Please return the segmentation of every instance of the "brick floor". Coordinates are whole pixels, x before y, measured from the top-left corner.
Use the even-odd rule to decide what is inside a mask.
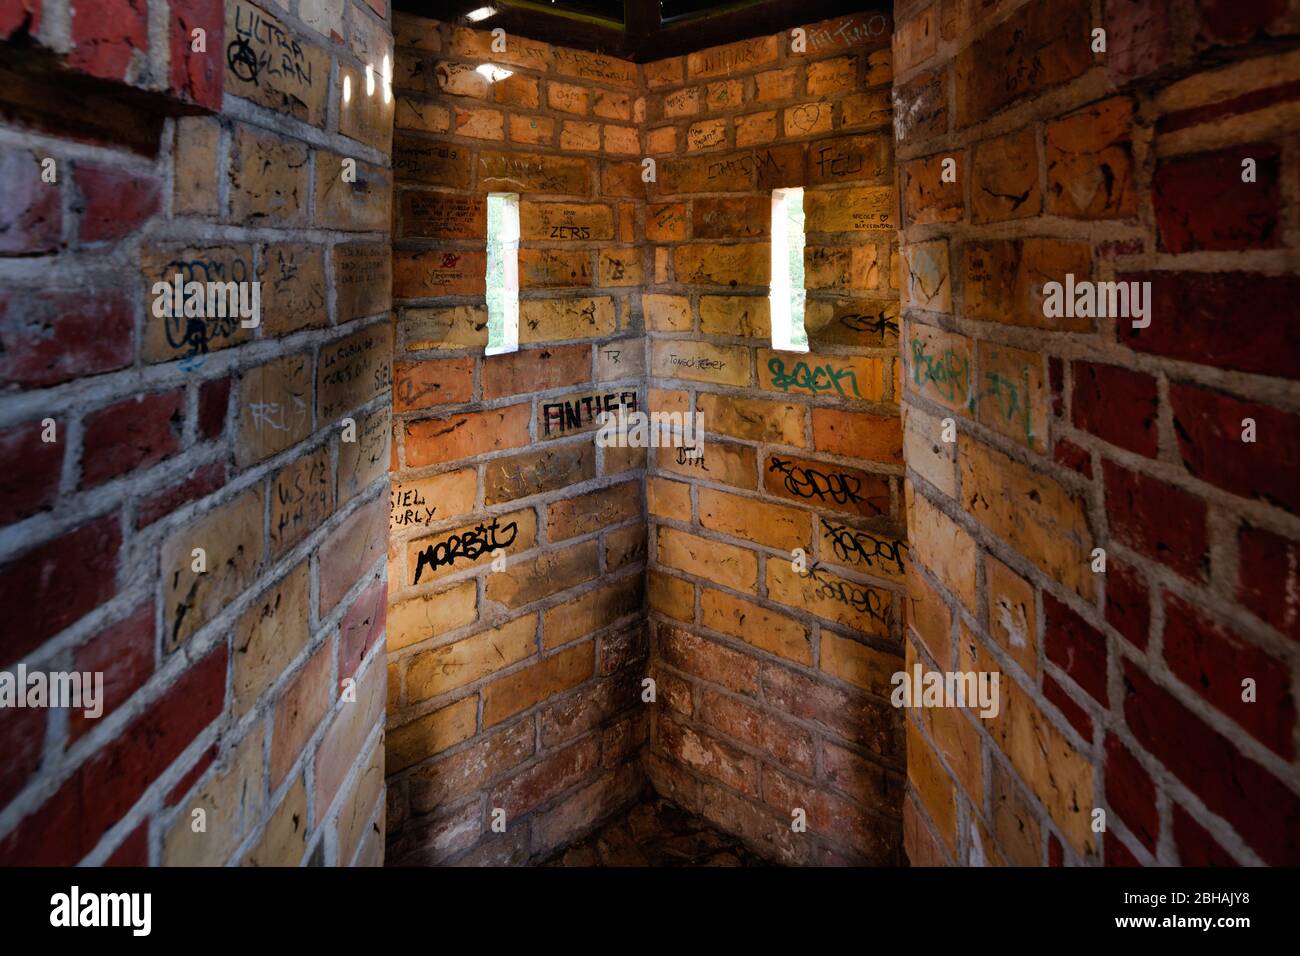
[[[670,802],[652,794],[623,814],[613,818],[588,837],[558,852],[541,865],[547,866],[590,867],[639,866],[646,867],[739,866],[764,866],[771,865],[748,850],[734,837],[720,831],[701,818],[688,813]]]

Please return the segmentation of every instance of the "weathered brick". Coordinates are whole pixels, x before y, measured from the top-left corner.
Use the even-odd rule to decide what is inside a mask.
[[[1186,578],[1199,581],[1205,575],[1209,559],[1206,503],[1201,499],[1161,480],[1130,471],[1108,460],[1103,460],[1108,522],[1112,534],[1125,545],[1169,567]]]

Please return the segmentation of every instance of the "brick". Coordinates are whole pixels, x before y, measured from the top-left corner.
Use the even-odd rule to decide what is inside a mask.
[[[1137,193],[1134,182],[1131,140],[1132,104],[1127,97],[1117,97],[1096,103],[1051,123],[1046,126],[1047,211],[1052,214],[1084,219],[1131,218],[1137,211]]]
[[[391,255],[383,245],[372,243],[342,243],[333,246],[332,255],[337,317],[339,322],[387,311],[391,306]]]
[[[450,51],[460,56],[477,60],[495,60],[546,73],[553,60],[552,48],[544,42],[513,35],[508,35],[505,51],[494,50],[494,37],[489,31],[469,29],[453,25],[450,36]],[[423,30],[428,31],[427,20]]]
[[[486,287],[486,253],[451,251],[438,253],[426,250],[402,250],[395,252],[393,262],[393,295],[399,298],[419,298],[461,294],[470,295],[483,295]]]
[[[1118,275],[1124,281],[1151,281],[1150,315],[1154,317],[1149,327],[1137,330],[1122,322],[1116,324],[1117,340],[1138,351],[1220,368],[1290,378],[1300,361],[1300,344],[1291,332],[1290,311],[1284,304],[1300,293],[1300,277],[1288,275],[1271,276],[1242,272],[1188,273],[1184,271]]]
[[[154,297],[152,287],[159,281],[174,283],[176,275],[181,275],[185,281],[245,281],[253,278],[253,249],[252,245],[202,246],[146,245],[140,251],[140,269],[144,294],[145,322],[143,329],[143,357],[150,363],[192,358],[251,339],[251,331],[240,322],[216,323],[183,322],[182,318],[158,318],[153,315]]]
[[[647,86],[652,90],[682,82],[684,61],[680,56],[667,59],[652,61],[643,65],[644,76]]]
[[[751,381],[749,350],[738,347],[712,345],[708,343],[679,340],[664,341],[659,339],[651,344],[651,375],[662,378],[675,378],[748,387]]]
[[[856,468],[813,459],[772,455],[763,472],[764,489],[770,494],[823,509],[869,517],[890,513],[890,496],[888,481],[883,476],[873,475]]]
[[[673,252],[674,269],[677,281],[703,285],[746,286],[766,285],[769,281],[770,251],[767,243],[752,243],[728,245],[705,243],[695,243],[675,248]]]
[[[1146,583],[1135,569],[1111,559],[1108,563],[1106,587],[1106,621],[1136,647],[1143,649],[1146,645],[1150,620],[1150,605]]]
[[[697,239],[730,239],[768,236],[771,204],[767,196],[743,196],[739,197],[710,197],[694,199],[691,204],[692,236]]]
[[[911,722],[907,721],[907,743],[908,775],[911,791],[920,801],[939,834],[950,850],[956,845],[956,830],[957,804],[956,793],[951,780],[934,753]]]
[[[486,236],[486,202],[481,198],[448,191],[407,189],[400,193],[401,236],[419,238],[449,238],[482,239]]]
[[[145,396],[140,396],[117,403],[87,417],[84,423],[82,474],[83,486],[90,487],[139,468],[146,468],[179,451],[180,430],[183,423],[183,392],[177,390]]]
[[[727,133],[728,123],[725,118],[718,118],[694,123],[688,128],[686,138],[687,150],[691,152],[718,147],[725,147],[727,143]]]
[[[139,504],[136,511],[135,528],[143,528],[165,517],[186,504],[209,496],[224,486],[227,478],[227,464],[223,461],[216,461],[193,469],[187,474],[152,498]]]
[[[505,571],[492,574],[488,579],[486,598],[513,608],[523,606],[567,588],[575,586],[598,576],[598,541],[590,540],[561,550],[548,552],[524,562],[513,564]]]
[[[309,574],[306,562],[301,562],[272,588],[259,597],[239,619],[234,630],[234,670],[232,708],[235,715],[242,715],[252,709],[263,694],[281,677],[308,642],[309,596]]]
[[[547,249],[526,249],[521,250],[519,258],[519,272],[521,289],[575,287],[588,287],[593,285],[590,252]],[[527,300],[520,306],[538,312],[544,311],[553,315],[562,307],[563,303]]]
[[[1202,866],[1229,867],[1238,865],[1235,859],[1215,841],[1213,837],[1179,804],[1173,804],[1174,839],[1177,846],[1180,864],[1187,866]]]
[[[657,532],[657,559],[659,563],[734,589],[754,593],[757,579],[757,558],[753,552],[735,546],[723,544],[670,528],[661,526]]]
[[[714,778],[731,787],[751,796],[757,796],[758,765],[755,759],[734,747],[671,719],[667,714],[661,714],[658,725],[657,748],[678,763]]]
[[[501,626],[431,650],[424,651],[406,660],[406,700],[408,704],[439,696],[479,680],[529,657],[536,652],[536,615],[526,615]]]
[[[1173,673],[1258,739],[1288,760],[1295,754],[1292,733],[1296,715],[1295,703],[1291,696],[1289,667],[1247,641],[1194,604],[1168,593],[1164,595],[1165,622],[1163,634],[1164,657]],[[1247,678],[1254,680],[1259,703],[1243,701],[1243,681]]]
[[[5,472],[0,478],[0,522],[10,524],[41,511],[51,510],[58,495],[62,468],[64,444],[60,442],[44,442],[41,437],[45,429],[41,422],[35,421],[0,431],[0,458],[8,463]]]
[[[412,477],[392,477],[390,489],[390,531],[395,532],[405,528],[420,528],[474,510],[477,481],[475,470],[470,467],[420,478]]]
[[[43,387],[124,367],[132,362],[134,347],[132,305],[122,290],[91,285],[76,293],[38,292],[28,294],[0,293],[0,377],[22,388]]]
[[[554,142],[555,126],[553,119],[544,117],[509,115],[508,120],[509,138],[514,143],[533,145],[549,145]]]
[[[1237,746],[1198,718],[1166,690],[1155,683],[1131,661],[1123,661],[1126,696],[1123,713],[1135,738],[1198,796],[1212,812],[1227,820],[1267,864],[1280,864],[1294,859],[1300,824],[1300,798],[1257,763],[1241,755]]]
[[[849,457],[856,457],[877,462],[903,464],[903,442],[901,421],[895,416],[879,416],[856,412],[849,412],[826,408],[813,408],[812,413],[814,447],[821,452]]]
[[[1111,533],[1123,544],[1169,567],[1184,577],[1193,580],[1201,580],[1207,571],[1209,558],[1206,503],[1202,499],[1166,482],[1129,471],[1107,460],[1102,460],[1106,491],[1106,509]]]
[[[746,703],[705,688],[701,696],[701,705],[698,719],[728,738],[772,755],[779,763],[800,773],[811,776],[814,772],[814,743],[812,735],[794,725],[781,720]]]
[[[293,143],[240,126],[232,138],[230,165],[230,206],[232,219],[253,223],[268,221],[278,224],[299,224],[306,216],[308,159],[306,148]]]
[[[485,470],[485,503],[489,505],[558,489],[595,477],[595,456],[591,443],[555,446],[515,456],[496,459],[487,464]]]
[[[423,467],[527,445],[530,440],[528,428],[532,410],[529,402],[501,408],[457,415],[442,419],[408,422],[405,426],[406,464],[410,467]]]
[[[606,526],[620,523],[641,515],[641,485],[639,481],[628,481],[594,491],[553,502],[547,507],[547,522],[548,541],[555,542],[590,533]]]
[[[388,610],[386,633],[387,637],[387,648],[390,653],[444,634],[471,623],[477,619],[477,595],[475,582],[470,580],[439,591],[426,592],[407,600],[394,602]]]
[[[989,631],[995,640],[1032,676],[1038,673],[1037,652],[1037,613],[1033,587],[1020,575],[991,555],[985,555],[985,575],[988,604]],[[1053,600],[1053,606],[1065,607]]]
[[[1101,704],[1108,705],[1109,699],[1107,688],[1107,648],[1105,636],[1064,603],[1044,590],[1043,596],[1044,622],[1044,646],[1046,657],[1050,660]]]
[[[720,591],[704,588],[701,593],[701,623],[705,626],[722,632],[766,651],[807,666],[811,666],[811,645],[806,628],[794,620],[754,603]],[[690,607],[692,602],[689,592],[684,595],[686,606]]]
[[[1033,127],[978,144],[975,148],[971,171],[971,215],[973,223],[989,223],[1037,216],[1041,211],[1043,202],[1039,184],[1038,141]]]
[[[259,722],[225,756],[223,766],[183,803],[183,812],[178,815],[169,830],[163,834],[161,859],[165,866],[219,865],[225,862],[240,840],[258,822],[263,810],[263,778],[262,753],[265,737],[263,725]],[[211,830],[196,833],[192,828],[194,810],[202,810],[206,824]]]
[[[942,425],[939,419],[931,416],[911,405],[903,404],[903,454],[909,468],[949,497],[956,497],[956,444],[942,441]]]
[[[296,244],[277,244],[262,247],[258,278],[262,283],[261,297],[262,326],[264,335],[285,335],[304,328],[321,327],[327,323],[324,252],[320,247]]]
[[[777,124],[777,112],[773,110],[735,117],[735,146],[761,145],[775,141],[779,136]]]
[[[135,56],[148,56],[148,31],[146,6],[138,0],[111,0],[105,8],[92,10],[87,7],[73,9],[71,17],[71,40],[73,48],[67,58],[68,65],[101,79],[121,81],[127,78]]]
[[[958,456],[965,510],[1050,576],[1086,599],[1092,596],[1095,583],[1089,564],[1093,541],[1083,501],[1049,478],[1019,464],[1001,453],[963,438],[959,441]]]
[[[243,468],[281,452],[306,438],[311,433],[312,415],[310,405],[312,364],[310,355],[305,353],[276,359],[245,372],[240,380],[237,402],[239,410],[236,461]]]
[[[593,644],[585,642],[546,658],[517,672],[493,681],[483,691],[483,723],[485,727],[492,726],[545,700],[586,681],[594,672]]]
[[[543,625],[544,631],[543,647],[547,650],[594,632],[614,623],[621,618],[640,610],[642,606],[642,585],[639,578],[623,578],[618,581],[594,590],[545,612]]]
[[[855,93],[840,100],[840,129],[871,129],[890,126],[892,122],[892,105],[888,89],[879,91]]]
[[[559,143],[560,149],[594,152],[600,150],[600,124],[592,122],[581,122],[566,120],[561,124]]]
[[[907,225],[962,221],[965,211],[963,198],[965,178],[969,174],[965,151],[951,151],[905,163],[902,169],[905,181],[904,202]],[[944,165],[947,160],[953,160],[954,181],[945,183],[943,175]]]
[[[530,720],[515,723],[495,734],[481,738],[468,747],[417,768],[408,779],[412,810],[417,813],[429,813],[483,786],[506,771],[517,766],[533,754],[535,730]]]
[[[977,611],[976,582],[977,547],[971,535],[923,495],[916,494],[909,483],[906,499],[910,557],[925,566],[944,589],[957,596],[972,614]]]
[[[318,151],[315,160],[315,222],[319,227],[343,231],[386,231],[390,228],[392,203],[392,180],[396,166],[392,170],[358,161],[355,168],[356,182],[345,182],[341,175],[343,156]]]
[[[970,318],[1013,325],[1052,329],[1056,331],[1085,331],[1091,329],[1093,320],[1086,317],[1047,318],[1043,313],[1043,289],[1047,282],[1061,282],[1066,274],[1073,274],[1077,282],[1087,278],[1091,271],[1090,245],[1086,242],[1049,239],[1013,239],[982,242],[967,242],[964,247],[965,306]]]
[[[396,363],[393,369],[393,409],[398,412],[449,404],[463,404],[472,399],[475,361],[472,357],[447,359]]]
[[[804,428],[802,407],[795,403],[774,401],[720,394],[702,392],[697,395],[696,408],[704,417],[707,429],[710,433],[755,441],[797,446],[804,446]]]
[[[7,865],[73,865],[95,847],[105,832],[131,809],[151,784],[222,710],[227,664],[227,651],[222,644],[184,672],[178,680],[123,729],[122,733],[92,756],[34,813],[22,820],[0,844],[0,859]]]
[[[838,679],[846,681],[882,697],[889,695],[892,675],[899,671],[903,662],[900,655],[883,652],[867,644],[840,636],[824,630],[820,642],[820,669]]]
[[[882,359],[809,353],[784,353],[760,348],[755,354],[760,388],[785,394],[802,394],[862,401],[879,401],[883,399],[885,363]]]
[[[946,133],[950,124],[949,110],[948,70],[943,69],[917,75],[910,80],[895,87],[893,94],[893,100],[897,139],[900,143],[923,140],[932,135]]]
[[[1281,195],[1280,190],[1280,152],[1274,143],[1241,144],[1224,150],[1166,159],[1157,166],[1152,178],[1152,197],[1160,250],[1177,253],[1205,250],[1237,250],[1280,246]],[[1248,156],[1257,163],[1257,182],[1243,183],[1242,162]]]
[[[80,197],[74,204],[74,210],[80,212],[77,237],[84,242],[91,242],[118,239],[140,231],[160,209],[160,189],[157,179],[107,167],[78,165],[74,169],[73,177]]]
[[[1076,362],[1071,365],[1073,384],[1071,403],[1074,425],[1128,451],[1154,458],[1158,450],[1158,398],[1156,381],[1152,376],[1120,367],[1086,362]]]
[[[766,583],[770,599],[808,612],[828,620],[867,634],[882,636],[888,633],[891,608],[893,598],[889,591],[843,578],[815,562],[805,572],[795,571],[789,558],[769,558],[766,563]]]
[[[810,191],[805,194],[805,222],[808,233],[823,232],[850,233],[855,235],[870,234],[879,237],[892,235],[898,227],[896,213],[897,199],[894,187],[876,186],[864,186],[832,191]]]
[[[908,244],[906,253],[907,273],[901,296],[903,302],[916,308],[948,313],[952,312],[952,287],[948,246],[946,240],[938,240],[933,242]]]
[[[892,180],[892,154],[889,142],[883,135],[867,136],[840,136],[811,143],[808,148],[808,186],[847,182]]]
[[[1289,596],[1297,593],[1297,569],[1300,565],[1300,544],[1266,530],[1244,524],[1237,533],[1238,560],[1237,598],[1248,609],[1282,633],[1294,638],[1300,638],[1300,610]]]
[[[613,250],[602,249],[599,253],[597,267],[598,284],[603,287],[640,286],[644,280],[642,251],[639,247]]]
[[[259,106],[285,113],[313,126],[324,127],[330,58],[325,51],[269,13],[243,0],[226,5],[224,40],[240,54],[225,59],[224,92],[244,98]],[[287,60],[281,60],[283,43],[291,44]],[[260,64],[279,63],[277,70],[262,69]]]
[[[1085,741],[1091,741],[1093,737],[1093,722],[1087,711],[1079,705],[1066,689],[1048,673],[1043,677],[1043,693],[1046,700],[1056,706]]]
[[[353,767],[365,741],[381,722],[384,706],[384,669],[375,662],[358,676],[356,687],[356,701],[338,708],[329,722],[317,746],[314,760],[315,782],[313,805],[317,807],[329,807],[342,784],[344,778]]]
[[[588,195],[591,191],[591,166],[583,159],[512,152],[484,151],[478,156],[478,182],[480,190],[495,191],[541,192],[569,195]]]
[[[519,341],[521,345],[539,342],[567,340],[608,336],[614,332],[615,317],[612,298],[608,296],[596,296],[587,298],[527,300],[520,304]]]
[[[1090,7],[1081,0],[1069,0],[1050,9],[1039,7],[1022,7],[992,28],[956,55],[954,62],[954,78],[957,90],[955,123],[960,128],[977,122],[1019,99],[1067,82],[1083,74],[1093,64],[1089,46],[1079,39],[1090,36]]]
[[[1047,382],[1043,373],[1043,357],[1037,353],[981,341],[978,345],[977,359],[982,380],[975,398],[979,420],[996,431],[1036,451],[1046,452],[1049,410]]]
[[[493,544],[511,554],[517,554],[532,548],[537,538],[536,512],[530,508],[486,518],[457,528],[441,530],[426,537],[409,538],[405,544],[408,578],[405,584],[411,586],[429,582],[464,569],[466,563],[478,565],[489,563],[493,558],[493,551],[482,551],[476,546]],[[464,560],[458,566],[457,557]]]
[[[100,719],[107,717],[144,685],[155,670],[154,605],[151,600],[143,603],[123,620],[102,630],[76,650],[73,669],[83,673],[103,673],[102,713]],[[72,709],[68,715],[68,736],[70,742],[78,739],[94,726],[81,710]]]
[[[404,724],[388,729],[385,734],[386,757],[385,764],[388,772],[400,771],[472,737],[476,727],[477,696],[469,696]]]
[[[782,550],[801,548],[806,551],[810,548],[809,514],[802,510],[763,502],[750,497],[744,497],[713,489],[698,488],[699,521],[702,527],[731,536],[745,539]]]
[[[379,497],[355,510],[323,541],[317,552],[319,591],[319,613],[323,616],[336,607],[341,599],[385,551],[387,540],[387,502]]]
[[[607,125],[602,128],[604,148],[606,153],[620,155],[634,155],[641,153],[641,145],[640,134],[636,128],[620,126]]]
[[[345,503],[389,470],[394,453],[390,447],[393,434],[392,411],[390,407],[382,406],[358,422],[356,442],[344,442],[339,434],[337,471],[338,503]]]
[[[1180,383],[1171,383],[1169,393],[1182,462],[1192,475],[1240,496],[1262,499],[1293,513],[1300,511],[1300,418],[1266,405],[1241,400],[1223,393]],[[1255,421],[1256,442],[1241,441],[1246,418]]]

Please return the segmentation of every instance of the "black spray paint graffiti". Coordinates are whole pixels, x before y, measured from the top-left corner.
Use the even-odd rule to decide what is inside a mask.
[[[169,345],[174,349],[185,350],[180,358],[188,358],[207,353],[211,344],[217,339],[233,336],[240,317],[236,315],[213,315],[199,317],[176,314],[164,317],[164,330]],[[171,260],[163,270],[163,281],[169,281],[178,273],[184,285],[192,281],[202,283],[207,288],[209,282],[245,282],[249,271],[247,264],[237,257],[230,264],[230,276],[226,276],[225,262],[194,260]]]
[[[881,622],[888,622],[880,591],[875,589],[831,576],[822,571],[819,565],[815,564],[802,577],[808,577],[817,584],[813,596],[828,598],[862,612]]]
[[[261,73],[273,76],[286,76],[309,88],[312,84],[312,64],[307,61],[302,46],[276,24],[264,18],[254,9],[236,5],[236,37],[227,45],[227,59],[231,72],[242,82],[256,84]]]
[[[869,532],[855,529],[821,518],[822,524],[831,537],[832,550],[839,559],[846,563],[874,568],[878,562],[883,572],[899,575],[904,573],[903,554],[909,549],[904,541],[890,541],[878,538]]]
[[[877,334],[882,336],[889,332],[896,336],[899,330],[897,321],[889,317],[886,311],[882,309],[878,314],[861,313],[850,313],[840,316],[839,321],[845,327],[857,332]]]
[[[577,399],[542,404],[542,419],[544,435],[550,436],[553,425],[559,433],[597,423],[600,414],[613,412],[621,406],[631,411],[637,411],[637,397],[635,392],[613,392],[602,395],[587,396]]]
[[[494,517],[490,525],[480,524],[474,528],[449,536],[446,540],[424,548],[419,554],[412,584],[418,584],[426,566],[431,572],[440,567],[453,565],[457,558],[464,558],[473,561],[500,548],[508,547],[515,539],[518,532],[517,523],[513,522],[499,527],[499,519]]]
[[[861,480],[856,476],[844,473],[827,474],[815,469],[795,465],[791,462],[774,456],[769,463],[769,472],[782,473],[785,489],[797,497],[822,501],[830,500],[837,504],[852,504],[870,503],[860,496]]]
[[[429,523],[433,520],[437,506],[429,507],[425,498],[418,489],[409,489],[401,490],[395,489],[390,492],[390,507],[393,523],[399,526]]]

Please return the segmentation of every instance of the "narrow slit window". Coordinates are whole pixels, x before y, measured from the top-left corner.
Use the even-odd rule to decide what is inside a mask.
[[[806,296],[804,263],[805,231],[802,187],[773,190],[771,213],[771,275],[770,304],[772,343],[775,350],[808,351],[808,341],[804,321]]]
[[[520,235],[519,214],[519,195],[510,193],[489,193],[487,197],[487,229],[486,292],[489,334],[486,355],[515,352],[518,347],[519,306],[518,253]]]

